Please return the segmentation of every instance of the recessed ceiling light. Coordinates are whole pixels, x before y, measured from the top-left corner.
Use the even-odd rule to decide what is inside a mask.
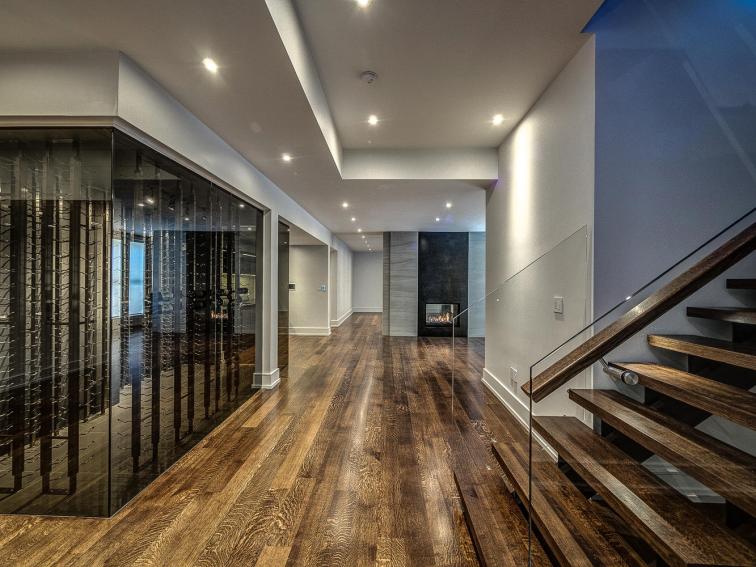
[[[351,217],[351,222],[355,222],[356,221],[356,217]]]
[[[345,201],[343,201],[341,206],[345,209],[349,207],[349,203]]]
[[[244,203],[240,203],[239,206],[239,208],[243,208],[245,207]]]
[[[357,232],[360,233],[362,232],[362,228],[358,228]]]
[[[288,153],[283,153],[281,157],[284,162],[289,162],[292,160],[292,156]]]
[[[187,222],[191,219],[188,217],[184,217],[184,221],[188,221]]]
[[[148,197],[144,200],[149,204],[154,204],[154,199],[150,197]]]
[[[373,114],[371,114],[368,118],[368,125],[369,123],[372,127],[373,126],[377,125],[379,121],[377,116]]]
[[[496,126],[503,124],[504,118],[502,114],[495,114],[492,118],[491,123]]]
[[[205,58],[204,58],[202,62],[206,69],[211,72],[213,73],[217,73],[218,69],[218,65],[217,64],[212,58],[207,57]]]
[[[137,206],[139,207],[143,207],[145,206],[144,203],[138,203]]]
[[[363,236],[360,238],[365,239],[366,238],[365,235],[361,235]]]
[[[447,201],[445,205],[447,209],[452,208],[452,203]]]
[[[440,222],[440,217],[435,217],[435,222]]]
[[[356,1],[359,6],[364,8],[368,6],[369,5],[371,0],[356,0]]]

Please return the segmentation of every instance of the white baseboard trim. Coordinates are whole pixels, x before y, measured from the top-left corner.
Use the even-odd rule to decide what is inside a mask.
[[[254,386],[263,389],[273,389],[279,385],[280,381],[280,372],[279,367],[270,372],[254,373]]]
[[[350,309],[343,315],[337,319],[332,319],[331,322],[331,327],[338,327],[342,324],[353,314],[353,310],[351,309]]]
[[[359,313],[381,313],[383,312],[383,308],[381,307],[354,307],[352,312]]]
[[[327,336],[331,334],[331,330],[330,326],[326,327],[289,327],[289,334],[299,336]]]
[[[529,416],[530,412],[528,406],[525,404],[505,386],[501,380],[490,372],[487,368],[484,368],[482,382],[502,404],[520,423],[526,431],[529,430]],[[556,451],[537,433],[533,432],[534,437],[552,458],[556,461],[558,456]]]

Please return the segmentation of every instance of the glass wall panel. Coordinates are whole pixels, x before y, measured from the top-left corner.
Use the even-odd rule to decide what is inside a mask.
[[[111,166],[111,134],[109,130],[29,130],[0,130],[0,512],[97,515],[108,514],[108,479],[109,289]]]
[[[113,187],[113,240],[122,242],[121,250],[130,250],[128,258],[121,253],[119,268],[114,266],[113,280],[120,283],[121,310],[113,320],[113,347],[121,352],[114,359],[112,476],[111,484],[112,510],[118,509],[251,396],[255,361],[256,275],[261,212],[225,191],[120,133],[114,134]]]
[[[289,358],[289,254],[290,226],[280,221],[278,224],[278,366],[281,372],[288,370]]]
[[[260,211],[126,136],[108,129],[0,130],[0,512],[98,516],[112,514],[188,450],[251,395],[255,362],[255,332]]]

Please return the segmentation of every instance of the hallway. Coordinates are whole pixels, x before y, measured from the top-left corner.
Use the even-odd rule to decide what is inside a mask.
[[[278,389],[258,393],[111,519],[54,518],[4,515],[0,520],[0,563],[7,565],[61,564],[66,565],[477,565],[452,473],[451,460],[472,464],[484,474],[493,462],[488,441],[493,432],[512,423],[505,410],[480,384],[478,376],[483,363],[482,341],[458,352],[457,387],[464,411],[455,411],[458,428],[452,426],[450,407],[449,339],[383,338],[379,314],[355,314],[328,337],[292,337],[289,375]],[[522,518],[511,515],[510,536],[521,535],[526,550],[527,528]],[[495,409],[496,418],[481,419],[485,408]]]

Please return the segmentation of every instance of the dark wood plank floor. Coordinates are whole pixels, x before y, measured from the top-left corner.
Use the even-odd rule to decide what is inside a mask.
[[[467,454],[495,468],[488,440],[493,435],[502,436],[513,422],[478,381],[483,363],[482,341],[472,339],[467,349],[458,349],[456,387],[461,403],[450,416],[450,340],[444,339],[382,338],[379,315],[355,314],[329,337],[291,337],[289,372],[278,389],[259,393],[111,519],[54,518],[14,516],[0,516],[0,565],[353,565],[477,565],[450,466],[463,437]],[[496,408],[497,418],[483,419],[489,408]]]

